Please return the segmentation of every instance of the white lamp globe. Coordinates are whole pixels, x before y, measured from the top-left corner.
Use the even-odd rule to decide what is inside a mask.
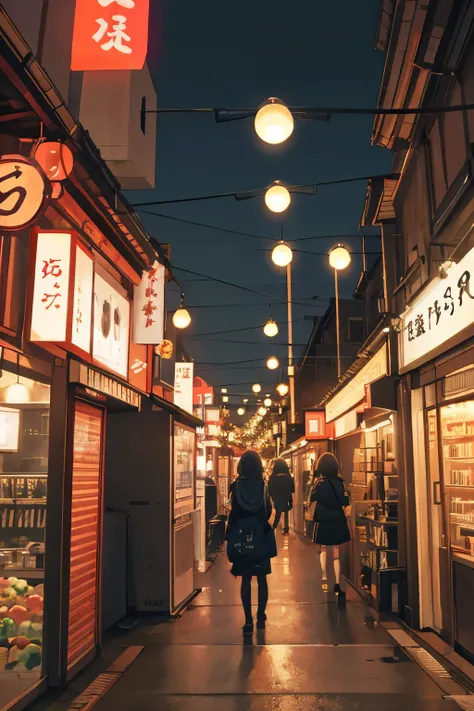
[[[289,390],[289,386],[285,383],[281,383],[276,387],[277,391],[281,397],[283,397],[287,394]]]
[[[191,317],[187,309],[183,308],[179,308],[173,315],[173,323],[176,328],[180,329],[184,329],[188,327],[191,322]]]
[[[30,402],[30,392],[27,386],[19,382],[17,382],[7,387],[4,393],[4,401],[9,404],[22,404]]]
[[[289,191],[283,184],[276,183],[268,188],[265,194],[264,200],[266,205],[269,210],[275,213],[281,213],[287,210],[291,202],[291,196]]]
[[[273,249],[272,254],[272,260],[277,266],[284,267],[288,266],[292,261],[293,257],[293,253],[290,247],[284,243],[280,243]]]
[[[272,400],[269,398],[265,398],[264,401],[264,406],[268,408],[271,407],[272,403]]]
[[[252,386],[252,391],[257,394],[257,393],[261,392],[261,388],[262,389],[260,384],[257,383]]]
[[[351,262],[351,256],[348,250],[341,244],[339,244],[330,251],[329,256],[329,262],[331,267],[337,270],[342,270],[348,267]]]
[[[267,411],[267,409],[263,406],[258,409],[258,414],[262,416],[266,415]]]
[[[269,144],[276,145],[283,143],[292,135],[294,128],[294,119],[292,114],[286,106],[277,98],[271,96],[257,112],[254,122],[255,131],[258,137],[263,141]]]
[[[277,323],[271,319],[269,319],[264,326],[263,329],[264,334],[268,337],[273,337],[277,335],[279,331]]]
[[[245,408],[241,407],[239,407],[237,411],[237,413],[239,416],[243,416],[245,413]]]
[[[276,370],[279,366],[279,361],[277,357],[276,356],[273,356],[269,357],[266,363],[267,367],[271,370]]]

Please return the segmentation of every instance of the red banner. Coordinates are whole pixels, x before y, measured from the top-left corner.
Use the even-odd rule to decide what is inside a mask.
[[[76,0],[71,63],[71,69],[75,71],[106,70],[142,70],[146,58],[148,40],[149,0]]]

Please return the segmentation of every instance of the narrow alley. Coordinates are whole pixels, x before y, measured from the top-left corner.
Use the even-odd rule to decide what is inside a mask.
[[[466,693],[446,673],[432,676],[415,663],[401,647],[417,644],[394,623],[387,629],[377,622],[375,612],[350,595],[346,605],[338,605],[331,592],[326,596],[322,593],[315,546],[291,534],[279,539],[279,555],[272,563],[267,629],[249,638],[241,637],[242,613],[239,596],[239,581],[232,578],[225,553],[219,554],[215,563],[201,579],[203,590],[178,620],[167,622],[146,619],[127,635],[125,645],[144,645],[144,649],[119,680],[96,704],[96,711],[154,710],[167,711],[235,711],[285,709],[343,711],[385,711],[425,709],[454,711],[459,706],[446,696]],[[49,711],[71,708],[71,694]],[[80,677],[72,685],[80,685]]]

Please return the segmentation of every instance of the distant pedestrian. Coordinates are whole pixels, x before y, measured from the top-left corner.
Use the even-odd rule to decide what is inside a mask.
[[[266,609],[268,598],[268,588],[267,575],[271,573],[270,557],[276,556],[276,548],[273,531],[268,522],[272,512],[271,502],[263,477],[263,464],[257,452],[249,450],[242,455],[238,467],[238,477],[230,487],[231,506],[226,537],[228,557],[232,564],[231,573],[235,576],[241,576],[241,598],[245,616],[245,623],[242,629],[244,634],[251,634],[253,630],[253,621],[251,605],[251,582],[254,575],[258,580],[258,590],[257,629],[264,629],[266,621]]]
[[[276,529],[280,521],[282,513],[284,514],[284,525],[283,534],[289,534],[289,512],[293,507],[293,494],[295,490],[293,477],[291,475],[287,462],[283,459],[277,459],[274,463],[272,473],[269,479],[269,491],[276,513],[272,528]]]
[[[322,575],[322,587],[324,592],[328,591],[327,576],[327,555],[328,549],[332,550],[336,583],[334,589],[335,593],[341,601],[345,599],[345,595],[340,586],[340,545],[350,541],[350,533],[344,509],[349,506],[350,500],[347,488],[341,475],[339,462],[332,453],[324,453],[317,462],[315,472],[316,480],[309,499],[316,504],[314,515],[315,526],[313,537],[314,542],[320,546],[320,560]]]

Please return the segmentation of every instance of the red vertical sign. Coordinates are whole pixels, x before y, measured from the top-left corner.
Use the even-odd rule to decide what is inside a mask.
[[[103,70],[139,70],[143,67],[147,52],[149,13],[149,0],[76,0],[71,63],[71,69],[78,71]]]

